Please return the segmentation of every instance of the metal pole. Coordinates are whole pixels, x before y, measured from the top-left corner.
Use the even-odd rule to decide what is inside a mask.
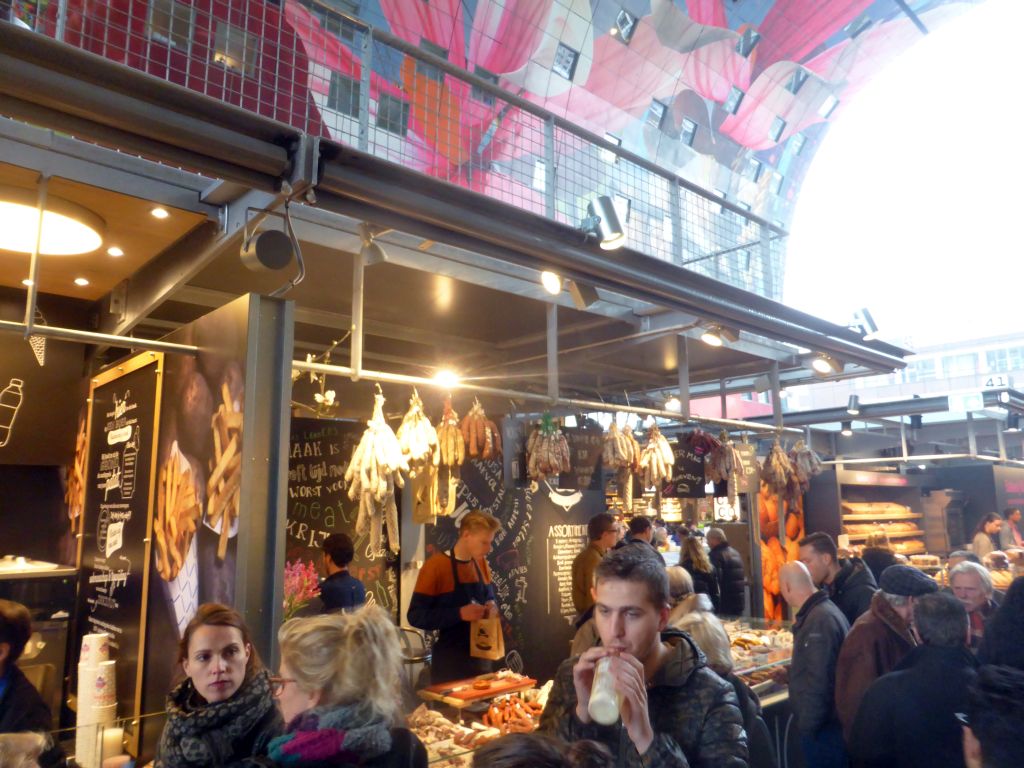
[[[674,180],[670,180],[670,198],[669,202],[670,206],[673,263],[682,264],[684,251],[683,242],[683,229],[681,209],[682,186]]]
[[[47,199],[48,189],[48,176],[42,175],[38,182],[37,205],[37,219],[36,233],[30,260],[29,280],[24,320],[25,330],[24,335],[27,339],[31,334],[33,329],[36,306],[38,286],[39,259]]]
[[[719,390],[720,388],[720,413],[723,420],[727,415],[727,386],[726,381],[724,378],[720,380]]]
[[[969,452],[973,455],[977,455],[977,443],[974,420],[974,416],[972,412],[966,412],[966,422],[969,446]]]
[[[67,16],[67,0],[59,0],[58,9],[58,13],[56,33],[56,40],[63,42],[65,37]]]
[[[1006,445],[1001,422],[996,421],[996,434],[999,453],[999,458],[1003,460],[1007,459]]]
[[[776,427],[783,427],[783,417],[779,365],[778,361],[772,361],[769,373],[774,421]]]
[[[678,378],[679,388],[680,415],[684,420],[690,418],[690,385],[688,353],[688,337],[682,335],[676,337],[677,343]]]
[[[350,329],[351,337],[351,371],[350,376],[354,382],[360,379],[363,360],[364,325],[363,318],[365,265],[362,249],[353,256],[353,285],[352,312]]]
[[[441,384],[430,378],[370,370],[361,370],[360,375],[361,380],[441,389],[447,391],[461,390],[472,391],[505,399],[543,402],[551,406],[563,406],[578,410],[617,413],[629,413],[697,424],[718,426],[728,429],[756,432],[778,432],[774,426],[740,420],[699,417],[681,418],[680,414],[670,411],[574,398],[559,397],[554,403],[547,393],[528,392],[477,385],[470,382],[458,382],[454,384]],[[292,366],[293,371],[320,373],[352,378],[353,370],[349,367],[294,360]],[[785,433],[802,434],[802,430],[795,428],[784,428]]]
[[[359,150],[365,152],[369,151],[369,124],[371,89],[372,48],[374,33],[373,28],[367,28],[362,37],[360,56],[360,84],[358,121],[359,133],[357,141]]]
[[[30,327],[23,323],[0,320],[0,331],[15,332],[26,336],[30,335],[89,344],[98,344],[135,349],[190,354],[195,355],[200,350],[197,346],[113,335],[47,325],[42,325]]]
[[[555,128],[554,117],[545,120],[544,128],[545,186],[544,195],[546,216],[554,219],[556,210],[556,177],[555,160],[556,156],[555,143]]]
[[[902,456],[905,460],[908,457],[908,452],[906,430],[905,417],[901,416],[900,419],[900,433]]]
[[[548,395],[552,401],[558,401],[559,385],[558,352],[558,304],[553,301],[547,305],[547,381]]]

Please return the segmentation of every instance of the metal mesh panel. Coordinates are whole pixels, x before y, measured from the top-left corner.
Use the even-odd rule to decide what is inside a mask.
[[[389,161],[577,228],[587,214],[587,203],[602,194],[613,199],[630,248],[773,299],[781,298],[784,257],[784,237],[713,192],[693,189],[655,165],[636,160],[610,144],[496,88],[498,77],[485,71],[474,71],[481,79],[442,63],[448,52],[422,40],[423,52],[400,49],[362,22],[346,16],[316,0],[283,0],[280,6],[255,0],[81,0],[74,2],[23,1],[17,5],[19,21],[41,33],[230,104],[352,146]]]

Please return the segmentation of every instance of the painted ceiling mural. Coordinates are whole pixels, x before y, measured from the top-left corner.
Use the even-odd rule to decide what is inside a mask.
[[[909,0],[910,16],[893,0],[506,0],[334,0],[328,3],[473,72],[495,80],[499,85],[700,185],[747,206],[767,219],[787,223],[804,172],[826,128],[870,78],[923,35],[918,23],[931,31],[981,0]],[[500,196],[509,179],[492,180],[486,170],[521,157],[540,145],[543,126],[523,115],[514,120],[474,97],[470,86],[449,77],[431,86],[407,59],[403,64],[387,58],[373,64],[372,95],[412,96],[407,138],[414,146],[414,165],[421,170]],[[286,0],[286,14],[305,43],[310,60],[358,78],[358,53],[329,27],[314,3]],[[543,205],[527,183],[514,191],[518,204]],[[327,89],[311,78],[313,94]]]

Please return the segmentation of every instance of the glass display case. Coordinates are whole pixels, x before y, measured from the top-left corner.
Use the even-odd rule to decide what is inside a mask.
[[[762,705],[766,706],[779,694],[785,695],[785,686],[774,681],[775,670],[789,665],[793,650],[792,621],[770,621],[758,618],[745,617],[722,621],[730,638],[735,672],[762,700]],[[773,697],[766,701],[767,696]]]

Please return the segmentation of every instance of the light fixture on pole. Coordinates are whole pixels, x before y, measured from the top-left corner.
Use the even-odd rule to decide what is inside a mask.
[[[546,292],[552,295],[558,295],[562,289],[562,279],[558,274],[552,271],[546,270],[541,272],[540,280]]]
[[[244,265],[252,271],[278,271],[286,268],[290,263],[294,254],[293,244],[287,234],[279,230],[266,230],[255,232],[243,240],[240,252],[240,257]]]
[[[733,343],[739,340],[739,335],[737,331],[725,327],[717,324],[710,324],[704,328],[701,334],[701,341],[710,346],[715,347],[721,347],[727,341]]]
[[[850,421],[841,421],[841,435],[845,437],[849,437],[853,435],[852,422]]]
[[[47,194],[41,232],[39,254],[53,256],[76,255],[95,251],[102,245],[105,232],[105,223],[102,218],[78,204]],[[0,250],[31,254],[34,248],[39,221],[38,210],[38,197],[32,190],[0,184]]]
[[[597,291],[593,286],[573,280],[568,280],[566,283],[575,308],[582,311],[587,309],[599,300],[599,296]]]
[[[856,416],[860,414],[860,404],[858,395],[853,394],[849,397],[847,409],[847,413],[852,416]]]
[[[1008,413],[1007,418],[1006,426],[1003,431],[1006,433],[1018,433],[1021,431],[1020,424],[1020,414],[1016,413]]]
[[[811,367],[815,373],[822,375],[837,374],[842,372],[844,367],[842,363],[826,353],[819,353],[811,360]]]
[[[603,195],[589,203],[587,209],[588,217],[581,222],[580,229],[587,233],[598,236],[600,247],[605,250],[612,250],[622,247],[626,240],[626,235],[615,208],[613,200],[609,196]]]

